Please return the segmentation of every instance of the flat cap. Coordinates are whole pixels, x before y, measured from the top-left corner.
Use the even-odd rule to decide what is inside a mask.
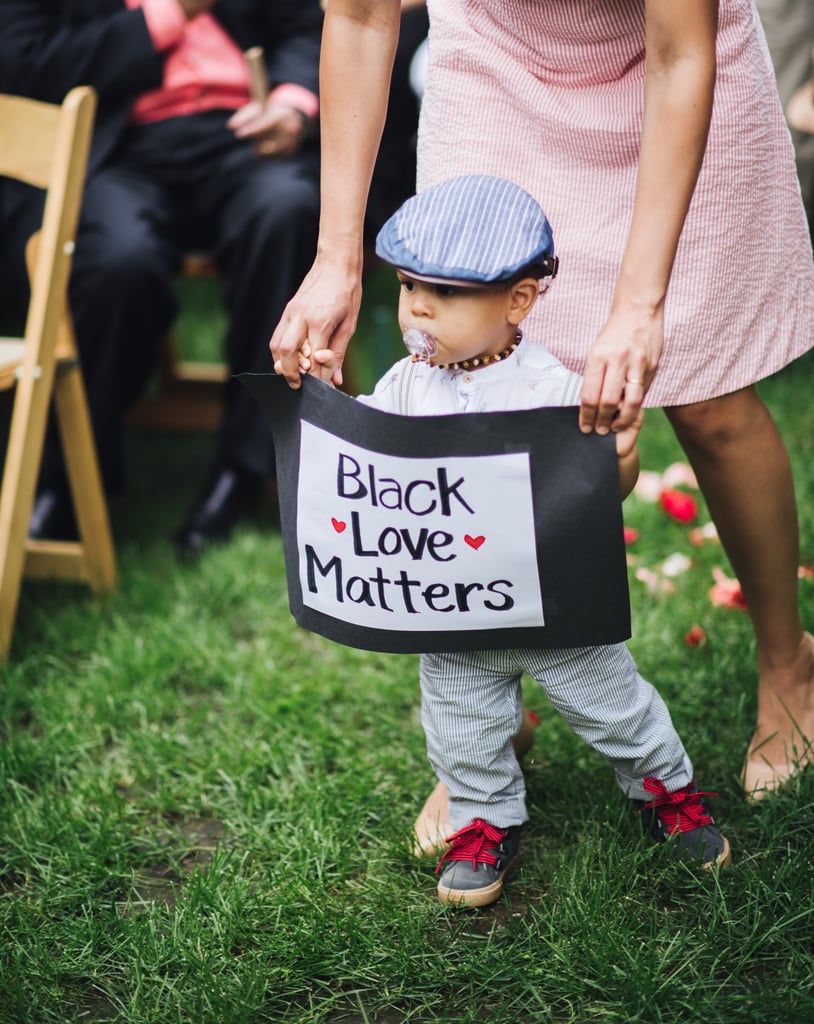
[[[475,284],[495,283],[511,279],[517,272],[531,264],[541,264],[552,277],[557,270],[551,227],[541,207],[529,193],[506,179],[482,175],[468,175],[450,179],[420,192],[406,201],[384,224],[376,238],[376,252],[379,257],[416,279],[432,282],[460,281]]]

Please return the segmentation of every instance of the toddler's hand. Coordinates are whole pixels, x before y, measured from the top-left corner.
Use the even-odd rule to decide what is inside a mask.
[[[615,433],[617,456],[620,460],[628,456],[635,449],[637,440],[644,418],[644,410],[640,408],[637,412],[636,416],[632,424],[626,428]]]
[[[339,364],[339,361],[335,352],[330,349],[322,349],[314,351],[311,355],[311,374],[317,376],[320,380],[330,382]]]

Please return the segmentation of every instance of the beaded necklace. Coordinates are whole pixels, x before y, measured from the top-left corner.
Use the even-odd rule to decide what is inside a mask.
[[[426,361],[429,366],[445,370],[474,370],[502,360],[510,356],[517,348],[522,339],[522,332],[517,331],[514,341],[505,349],[492,355],[480,356],[469,359],[436,364],[422,359],[416,355],[412,356],[412,362]]]

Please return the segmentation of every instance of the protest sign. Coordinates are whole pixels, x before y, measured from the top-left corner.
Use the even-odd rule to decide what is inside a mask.
[[[239,377],[260,402],[273,432],[290,605],[298,625],[340,642],[363,649],[400,652],[434,652],[503,647],[569,647],[620,642],[630,636],[629,601],[614,437],[580,434],[575,407],[429,417],[402,417],[371,409],[310,376],[296,392],[273,374],[243,374]]]

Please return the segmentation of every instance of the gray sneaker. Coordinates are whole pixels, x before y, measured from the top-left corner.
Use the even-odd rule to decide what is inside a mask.
[[[657,841],[668,845],[671,855],[676,858],[695,861],[705,868],[730,866],[732,858],[729,844],[707,809],[702,797],[718,795],[699,791],[693,782],[677,791],[668,793],[664,783],[655,778],[645,778],[643,787],[653,798],[648,801],[634,801],[643,817],[646,827]]]
[[[487,906],[499,898],[503,888],[503,878],[518,858],[521,826],[512,826],[502,830],[481,819],[475,819],[471,824],[459,830],[446,840],[451,845],[439,863],[435,873],[442,872],[438,885],[438,896],[442,902],[467,907]]]

